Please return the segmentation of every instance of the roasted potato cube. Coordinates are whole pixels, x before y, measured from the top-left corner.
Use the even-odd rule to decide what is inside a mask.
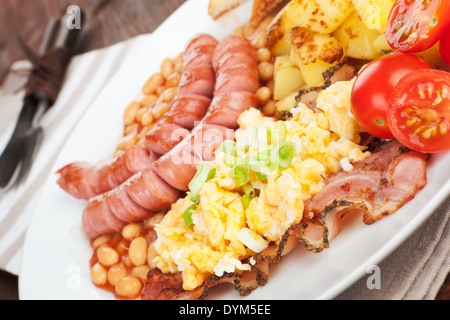
[[[290,61],[290,56],[280,56],[276,58],[274,66],[274,91],[273,96],[275,100],[280,100],[284,98],[291,93],[295,91],[305,84],[302,73],[298,67]]]
[[[295,27],[290,30],[291,43],[292,47],[291,52],[291,59],[296,62],[301,71],[306,84],[310,86],[322,85],[323,81],[322,73],[343,60],[344,56],[344,50],[339,40],[331,35],[323,35],[302,27]]]
[[[276,44],[271,47],[271,51],[273,56],[277,57],[278,56],[289,55],[291,51],[291,46],[290,37],[289,33],[285,35],[283,35],[283,37],[276,42]]]
[[[389,16],[391,10],[395,0],[351,0],[354,6],[356,11],[361,19],[368,29],[383,32],[386,30],[387,23]]]
[[[289,111],[293,108],[297,106],[298,102],[296,101],[296,97],[298,92],[293,92],[288,95],[276,103],[276,109],[281,112],[282,111]]]
[[[300,26],[321,34],[328,34],[334,31],[354,10],[351,0],[293,0],[284,7],[274,19],[272,23],[268,28],[268,42],[270,46],[275,45],[284,35],[288,34],[293,27]]]
[[[374,44],[378,37],[380,37],[381,33],[377,31],[369,29],[360,19],[356,11],[339,27],[332,34],[338,39],[339,39],[345,50],[346,56],[358,59],[375,59],[381,55],[380,51]]]

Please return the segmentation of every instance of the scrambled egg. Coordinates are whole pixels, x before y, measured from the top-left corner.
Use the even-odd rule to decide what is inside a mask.
[[[320,93],[316,106],[323,112],[314,112],[301,103],[291,110],[294,118],[282,122],[266,117],[257,109],[251,109],[243,113],[238,120],[240,126],[235,135],[236,141],[231,156],[227,150],[218,151],[215,160],[207,163],[215,170],[214,177],[203,184],[198,194],[197,204],[191,211],[191,222],[188,226],[183,215],[193,205],[192,194],[176,202],[156,229],[158,237],[155,245],[158,255],[153,261],[154,266],[166,273],[182,272],[184,290],[191,290],[197,288],[209,277],[214,274],[220,276],[227,272],[251,270],[251,258],[254,254],[263,250],[271,243],[278,243],[291,224],[300,222],[303,216],[304,201],[320,191],[329,175],[341,169],[351,170],[354,162],[362,160],[369,155],[360,144],[359,133],[362,131],[352,116],[350,108],[351,81],[336,83]],[[246,178],[246,184],[253,192],[253,196],[244,201],[244,193],[243,186],[239,186],[232,166],[229,162],[230,157],[236,160],[238,164],[254,159],[259,155],[273,154],[278,145],[286,145],[293,146],[287,167],[273,166],[262,166],[260,172],[251,165]],[[261,156],[264,162],[270,158]]]

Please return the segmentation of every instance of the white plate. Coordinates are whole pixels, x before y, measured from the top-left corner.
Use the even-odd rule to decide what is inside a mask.
[[[364,225],[360,216],[345,218],[342,232],[330,243],[330,248],[319,254],[310,253],[299,247],[284,258],[281,264],[273,268],[267,285],[256,290],[247,299],[331,299],[362,277],[369,266],[380,262],[412,234],[433,212],[450,192],[450,165],[450,151],[433,157],[428,167],[428,184],[415,198],[394,214],[370,226]],[[220,39],[231,33],[235,27],[249,20],[252,0],[217,22],[213,22],[207,15],[207,0],[191,0],[186,3],[158,28],[149,40],[125,60],[118,73],[98,96],[67,142],[55,164],[53,172],[68,163],[79,160],[96,161],[110,156],[121,133],[124,106],[133,99],[147,77],[158,70],[162,58],[174,56],[182,51],[188,40],[195,34],[206,32]],[[86,202],[77,200],[62,191],[56,184],[56,175],[50,175],[45,184],[25,241],[22,268],[19,279],[20,299],[113,299],[112,294],[96,288],[90,281],[89,261],[92,251],[87,238],[81,229],[81,214]],[[217,299],[241,299],[229,285],[213,289],[210,298]]]

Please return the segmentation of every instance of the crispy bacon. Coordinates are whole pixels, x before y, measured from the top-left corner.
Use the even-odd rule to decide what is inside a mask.
[[[364,224],[371,224],[396,211],[415,196],[427,183],[426,174],[426,162],[428,155],[412,151],[402,146],[396,140],[380,143],[373,151],[373,155],[354,165],[352,172],[341,171],[329,177],[323,189],[305,203],[304,217],[300,223],[294,224],[287,230],[278,244],[272,244],[260,253],[253,256],[255,263],[250,271],[240,274],[236,273],[226,274],[222,277],[213,276],[197,289],[190,291],[183,291],[180,274],[164,275],[158,270],[154,269],[149,274],[143,299],[204,299],[209,289],[224,282],[232,282],[241,295],[246,295],[258,287],[266,284],[269,274],[269,266],[280,262],[282,257],[290,252],[301,243],[308,251],[319,252],[329,247],[329,242],[339,233],[341,218],[347,214],[362,213]]]
[[[268,279],[269,265],[268,261],[257,261],[250,271],[245,271],[241,273],[227,273],[220,277],[215,275],[207,279],[203,285],[193,290],[184,290],[182,287],[182,281],[181,272],[173,274],[164,274],[157,268],[150,270],[141,299],[144,300],[203,300],[208,294],[209,289],[224,283],[232,283],[241,296],[245,296],[249,294],[258,287],[265,285]]]

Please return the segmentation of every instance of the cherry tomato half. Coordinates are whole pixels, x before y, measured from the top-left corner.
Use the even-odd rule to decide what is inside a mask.
[[[442,57],[447,64],[450,65],[450,26],[447,31],[444,35],[442,39],[441,38],[439,46],[440,48],[440,52]]]
[[[383,139],[394,139],[387,122],[387,113],[390,97],[399,80],[409,73],[415,70],[429,68],[427,64],[417,56],[410,54],[398,52],[394,52],[379,58],[371,62],[361,70],[354,83],[351,96],[352,112],[356,120],[363,129],[374,136]]]
[[[396,0],[391,10],[387,25],[386,36],[389,44],[395,50],[412,53],[423,51],[431,47],[439,41],[447,29],[450,24],[450,0]]]
[[[450,147],[450,73],[439,70],[428,69],[415,71],[407,75],[399,81],[391,97],[390,104],[388,111],[388,123],[396,139],[405,146],[417,151],[427,153],[433,153],[441,151]]]

